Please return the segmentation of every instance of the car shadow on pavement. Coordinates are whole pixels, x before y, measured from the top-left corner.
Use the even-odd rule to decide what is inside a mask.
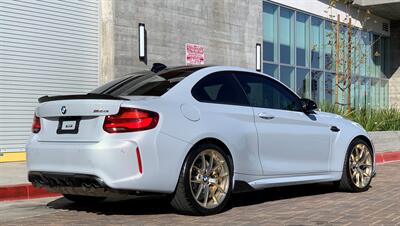
[[[269,188],[262,190],[250,192],[234,194],[226,209],[235,208],[235,207],[253,205],[262,203],[266,202],[270,202],[282,200],[288,200],[294,198],[310,196],[320,195],[328,193],[339,192],[336,186],[333,185],[333,183],[318,183],[320,184],[315,184],[299,185],[279,187]]]
[[[168,197],[164,196],[154,196],[150,197],[135,197],[127,199],[114,199],[110,198],[103,202],[99,203],[94,203],[80,204],[71,202],[64,198],[60,198],[47,204],[48,208],[76,211],[82,211],[92,213],[107,215],[151,215],[175,213],[174,209],[170,206]],[[265,189],[263,190],[250,192],[233,194],[230,201],[225,209],[227,211],[233,208],[243,206],[253,205],[266,202],[271,202],[281,200],[285,200],[300,197],[310,196],[336,192],[338,191],[330,182],[321,184],[299,185]]]

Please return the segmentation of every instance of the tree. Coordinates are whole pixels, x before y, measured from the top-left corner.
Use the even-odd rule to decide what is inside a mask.
[[[369,10],[363,11],[358,8],[356,12],[352,12],[353,7],[352,4],[353,1],[345,0],[330,0],[329,5],[325,12],[332,21],[330,31],[326,36],[329,41],[325,43],[335,50],[334,53],[335,60],[331,63],[335,65],[335,107],[339,110],[343,112],[347,109],[347,113],[351,111],[351,90],[352,82],[360,79],[359,77],[361,66],[363,66],[369,58],[369,54],[374,54],[375,57],[380,57],[380,52],[365,51],[371,49],[381,37],[381,36],[371,42],[365,35],[369,35],[368,32],[367,21],[369,21],[371,17],[371,13]],[[335,15],[334,10],[340,3],[344,8],[345,16],[341,19],[339,14]],[[361,28],[354,27],[352,23],[352,15],[355,15],[360,22]],[[369,73],[369,68],[367,68],[365,73]]]

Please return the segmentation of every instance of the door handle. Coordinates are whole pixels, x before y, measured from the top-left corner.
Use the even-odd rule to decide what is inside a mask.
[[[339,128],[335,126],[331,126],[330,130],[334,132],[338,132],[341,130]]]
[[[275,118],[275,117],[266,113],[259,113],[258,116],[263,119],[270,120]]]

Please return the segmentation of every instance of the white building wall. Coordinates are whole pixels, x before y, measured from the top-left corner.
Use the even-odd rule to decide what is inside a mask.
[[[0,152],[24,150],[25,143],[30,134],[32,120],[38,97],[45,95],[52,95],[85,93],[93,89],[98,85],[99,65],[99,4],[97,0],[88,0],[84,1],[72,0],[55,1],[51,0],[8,0],[0,2]]]

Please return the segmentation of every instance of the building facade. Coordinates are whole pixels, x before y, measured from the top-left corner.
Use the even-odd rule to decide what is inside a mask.
[[[74,0],[52,1],[5,0],[0,2],[0,152],[23,151],[25,141],[29,135],[32,116],[38,97],[45,95],[85,93],[104,83],[128,73],[151,68],[152,63],[159,62],[171,66],[187,64],[187,44],[196,44],[204,49],[204,63],[214,65],[231,65],[256,69],[256,45],[261,44],[261,70],[285,83],[301,96],[313,99],[320,104],[333,104],[335,100],[335,50],[332,44],[332,34],[336,15],[341,14],[341,38],[347,39],[345,15],[349,11],[352,18],[352,43],[362,55],[355,54],[351,58],[355,63],[352,69],[351,107],[382,108],[400,104],[400,40],[400,13],[391,13],[390,9],[400,9],[400,1],[386,0],[379,1],[355,0],[349,9],[341,3],[330,9],[328,0],[220,0],[202,1],[192,0],[152,1],[132,0]],[[139,58],[139,24],[144,24],[146,33],[146,59]],[[366,13],[369,8],[372,13]]]
[[[346,9],[344,5],[337,5],[338,8],[331,9],[324,1],[302,1],[308,4],[300,4],[296,1],[264,1],[263,6],[263,47],[264,72],[279,79],[295,91],[300,96],[313,99],[318,103],[331,105],[336,102],[336,63],[338,63],[340,73],[347,70],[348,40],[349,33],[345,13],[360,9]],[[390,46],[389,41],[390,33],[388,28],[390,21],[376,16],[363,13],[355,13],[352,19],[351,40],[351,107],[356,108],[383,108],[389,106],[389,82],[388,78],[390,71]],[[339,81],[338,96],[338,104],[348,104],[347,90],[342,90],[346,81]],[[341,15],[339,30],[340,41],[339,54],[339,62],[336,62],[336,53],[335,36],[337,27],[335,23],[337,15]],[[366,17],[374,17],[367,20]]]
[[[389,90],[395,94],[394,84],[390,85],[389,79],[393,74],[392,64],[393,58],[391,44],[391,19],[366,12],[370,7],[355,3],[349,8],[340,3],[330,9],[328,0],[309,0],[305,1],[287,0],[268,0],[262,1],[250,0],[248,1],[210,1],[206,3],[197,1],[146,1],[106,1],[109,15],[104,16],[114,21],[108,21],[106,30],[114,30],[108,40],[113,43],[107,46],[107,52],[112,52],[114,56],[102,67],[109,69],[103,77],[117,77],[133,70],[149,68],[153,62],[161,62],[167,65],[178,65],[185,64],[185,43],[195,43],[205,47],[205,64],[215,64],[232,65],[255,68],[256,62],[255,46],[259,42],[262,46],[262,71],[278,79],[297,92],[301,96],[313,99],[320,104],[335,104],[336,78],[335,72],[336,68],[334,39],[336,15],[341,15],[340,36],[343,45],[346,45],[347,36],[346,13],[352,16],[352,29],[351,33],[353,50],[351,73],[351,107],[356,108],[383,108],[397,104],[396,98],[391,97]],[[146,25],[147,36],[148,60],[146,64],[138,59],[138,35],[136,27],[140,22]],[[347,92],[338,88],[338,104],[347,104]],[[346,46],[341,46],[340,51],[340,58],[346,57],[347,53],[342,53]],[[345,67],[342,61],[340,68]],[[161,8],[166,10],[156,10]]]

